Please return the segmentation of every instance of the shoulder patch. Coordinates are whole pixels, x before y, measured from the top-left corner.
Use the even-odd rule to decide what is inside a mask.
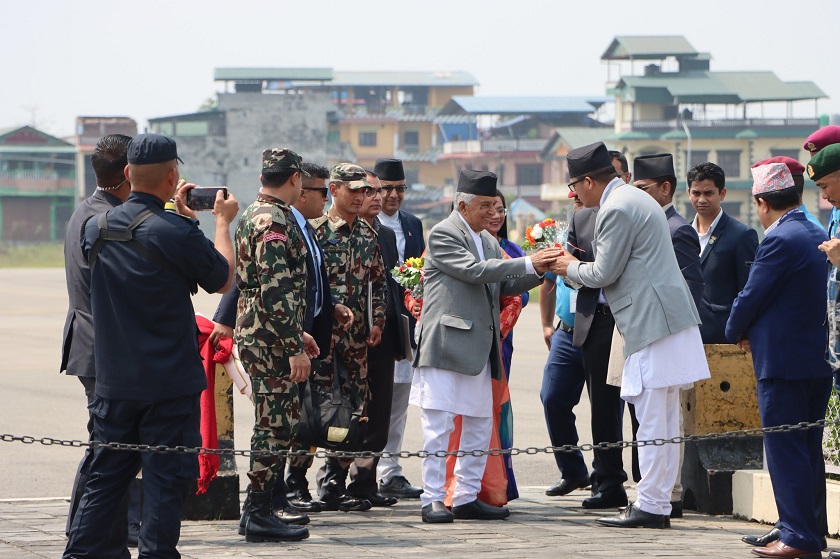
[[[263,238],[266,242],[278,240],[282,242],[286,242],[288,238],[286,234],[274,231],[270,231],[265,234]]]
[[[271,217],[273,223],[282,225],[286,225],[287,221],[285,214],[282,209],[274,206],[271,210]]]

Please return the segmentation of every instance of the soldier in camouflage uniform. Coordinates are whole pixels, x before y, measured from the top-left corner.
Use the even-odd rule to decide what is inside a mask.
[[[243,214],[236,229],[237,266],[235,279],[241,293],[238,302],[235,338],[243,365],[252,380],[255,411],[255,422],[251,445],[251,450],[287,450],[295,436],[300,415],[298,383],[309,377],[312,338],[303,332],[306,278],[306,245],[289,207],[299,196],[303,175],[300,156],[288,149],[274,148],[263,152],[260,194]],[[280,473],[277,469],[282,460],[277,456],[252,456],[249,476],[251,483],[250,501],[244,512],[246,541],[266,541],[299,540],[308,537],[308,529],[289,526],[272,512],[271,490]]]
[[[354,314],[353,325],[346,331],[336,325],[333,332],[334,354],[325,356],[310,380],[330,387],[333,383],[334,355],[339,357],[347,369],[350,377],[349,390],[360,399],[368,399],[367,373],[367,349],[380,343],[385,320],[386,275],[375,231],[363,220],[357,217],[365,196],[376,196],[375,192],[367,181],[365,172],[361,167],[343,162],[332,169],[330,175],[330,188],[334,204],[323,217],[311,221],[325,256],[325,263],[333,296],[344,303]],[[325,467],[319,474],[319,492],[322,510],[367,510],[372,506],[368,500],[355,498],[346,494],[346,479],[352,459],[327,459]],[[305,483],[306,470],[312,463],[311,457],[296,457],[289,460],[289,473],[286,480],[290,488]]]

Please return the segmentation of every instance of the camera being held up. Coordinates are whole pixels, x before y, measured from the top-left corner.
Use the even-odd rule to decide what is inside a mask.
[[[186,205],[191,209],[195,211],[200,211],[211,210],[214,208],[217,192],[222,191],[224,199],[228,199],[228,191],[227,187],[221,186],[209,186],[201,187],[197,186],[187,191],[186,196]]]

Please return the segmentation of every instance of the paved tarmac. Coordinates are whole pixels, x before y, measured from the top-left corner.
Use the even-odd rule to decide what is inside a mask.
[[[295,544],[247,544],[236,533],[236,521],[187,521],[182,525],[181,553],[187,559],[245,558],[287,555],[314,557],[481,556],[485,559],[527,557],[666,557],[748,558],[751,549],[740,541],[741,534],[765,532],[768,527],[727,517],[712,517],[687,511],[686,518],[674,521],[671,530],[629,530],[601,528],[593,520],[604,514],[580,509],[584,491],[561,498],[546,497],[542,491],[559,477],[551,455],[516,456],[513,460],[522,497],[511,504],[512,515],[508,520],[493,522],[463,521],[441,526],[422,524],[417,501],[404,501],[390,509],[377,509],[364,513],[324,513],[313,516],[310,539]],[[77,380],[59,374],[62,328],[67,306],[63,269],[0,269],[0,395],[0,433],[85,440],[87,416],[83,391]],[[0,442],[0,559],[58,558],[63,550],[67,501],[81,449]],[[549,445],[539,395],[545,355],[536,301],[525,308],[516,328],[511,390],[515,419],[515,444],[520,447]],[[235,447],[248,448],[252,411],[246,398],[235,398]],[[418,411],[411,406],[404,450],[422,449]],[[590,442],[588,403],[585,393],[577,410],[581,442]],[[219,297],[203,294],[194,298],[195,309],[211,317]],[[413,483],[420,483],[420,460],[404,460],[405,473]],[[247,461],[237,459],[242,487],[247,483]],[[629,467],[629,451],[625,451],[625,464]]]
[[[179,549],[184,559],[238,559],[282,556],[315,558],[369,557],[479,557],[483,559],[550,558],[579,557],[583,558],[650,557],[745,559],[751,557],[750,547],[740,541],[741,534],[763,533],[768,527],[723,516],[714,517],[688,512],[683,519],[673,520],[671,529],[617,529],[597,526],[594,519],[605,514],[580,508],[581,491],[559,499],[546,497],[541,488],[523,488],[521,498],[510,504],[512,515],[505,521],[459,521],[446,525],[431,525],[420,522],[419,501],[404,501],[391,508],[358,513],[329,512],[312,515],[310,538],[301,542],[248,544],[237,533],[237,521],[183,522]],[[64,528],[67,503],[63,500],[25,501],[0,501],[0,559],[59,558],[65,545]],[[132,557],[137,557],[137,549],[132,549]]]

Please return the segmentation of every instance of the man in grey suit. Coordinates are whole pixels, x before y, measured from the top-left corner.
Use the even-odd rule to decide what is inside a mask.
[[[132,137],[120,134],[114,134],[100,138],[94,150],[91,160],[97,183],[96,191],[75,209],[68,223],[64,249],[66,282],[69,300],[69,306],[64,328],[60,371],[78,378],[82,385],[89,405],[94,397],[96,377],[94,363],[94,335],[90,296],[90,270],[87,260],[83,257],[79,240],[85,223],[93,216],[103,213],[123,203],[130,194],[130,184],[125,177],[124,170],[127,165],[127,149]],[[111,542],[119,549],[124,549],[127,528],[129,545],[136,546],[139,532],[140,516],[140,481],[135,479],[130,488],[130,503],[124,503],[127,512],[127,524],[119,523],[111,536]],[[88,447],[79,466],[72,489],[66,531],[68,538],[71,524],[88,479],[92,453]],[[93,433],[93,415],[89,414],[88,433]]]
[[[653,198],[627,185],[617,177],[604,143],[598,142],[569,152],[567,156],[571,181],[569,185],[587,207],[599,206],[592,245],[594,262],[581,262],[566,253],[558,259],[552,271],[586,286],[602,288],[619,331],[624,339],[626,360],[624,364],[621,397],[635,406],[640,425],[638,435],[640,440],[672,438],[679,434],[679,390],[681,386],[710,376],[698,327],[700,322],[697,310],[677,262],[664,212]],[[642,478],[637,486],[638,499],[616,516],[597,519],[606,526],[663,528],[670,526],[670,495],[678,476],[679,448],[674,443],[660,446],[645,446],[638,449]]]
[[[410,402],[421,407],[421,418],[426,452],[446,451],[455,415],[462,415],[461,449],[487,451],[492,429],[491,374],[500,372],[499,334],[500,330],[499,296],[519,294],[540,284],[541,276],[562,251],[555,248],[543,250],[526,257],[503,260],[498,242],[484,230],[495,215],[496,175],[486,171],[463,170],[460,174],[453,213],[431,229],[425,263],[424,306],[418,329],[418,346]],[[453,495],[451,512],[444,507],[446,470],[444,457],[430,456],[423,459],[422,470],[424,492],[421,496],[423,521],[433,523],[452,522],[453,518],[466,519],[502,519],[509,515],[507,508],[491,506],[477,499],[487,455],[459,457],[455,469],[456,484]]]

